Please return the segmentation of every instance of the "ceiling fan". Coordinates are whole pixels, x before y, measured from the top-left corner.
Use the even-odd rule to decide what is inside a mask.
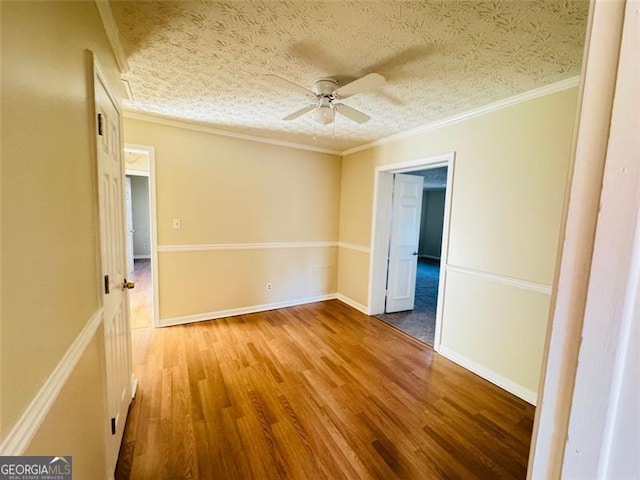
[[[371,117],[358,110],[339,102],[344,99],[354,95],[376,89],[384,85],[386,81],[382,75],[375,73],[371,73],[340,87],[338,81],[331,78],[323,78],[315,81],[311,90],[273,74],[266,75],[274,81],[287,88],[304,94],[314,102],[284,117],[283,120],[289,121],[313,111],[315,122],[325,125],[330,124],[334,121],[336,112],[360,124],[367,122]]]

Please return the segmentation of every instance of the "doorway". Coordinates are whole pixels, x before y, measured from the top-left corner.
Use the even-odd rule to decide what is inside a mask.
[[[129,302],[131,329],[147,328],[157,325],[158,310],[157,279],[157,252],[155,202],[155,164],[153,147],[125,145],[125,180],[126,188],[127,246],[129,262],[129,279],[135,283],[135,288],[130,291]]]
[[[454,153],[412,161],[377,167],[375,176],[371,263],[369,293],[371,314],[438,350],[440,343],[448,245],[448,232],[454,168]]]
[[[410,284],[410,288],[405,289],[412,295],[407,300],[397,301],[388,295],[394,290],[390,286],[393,266],[390,262],[387,277],[387,296],[385,304],[385,313],[377,315],[378,318],[432,347],[434,343],[441,256],[446,190],[447,166],[416,171],[412,171],[402,175],[413,177],[418,185],[422,184],[418,200],[420,213],[415,221],[417,228],[417,245],[411,245],[411,257],[407,257],[407,261],[412,263],[412,269],[401,269],[402,281]],[[392,205],[390,252],[394,243],[393,237],[399,235],[396,226],[400,223],[394,220],[395,210]],[[399,177],[395,174],[393,182],[397,184]]]

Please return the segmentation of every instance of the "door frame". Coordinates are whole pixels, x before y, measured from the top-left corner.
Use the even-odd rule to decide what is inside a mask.
[[[133,218],[132,189],[131,179],[127,177],[127,171],[125,170],[124,184],[123,182],[125,197],[125,215],[124,215],[126,224],[125,228],[126,240],[127,264],[127,278],[133,273],[134,267],[134,261]],[[131,241],[128,239],[131,234]],[[128,224],[131,219],[131,225]]]
[[[157,216],[156,178],[155,161],[155,148],[151,146],[127,143],[124,143],[124,152],[138,153],[147,155],[149,159],[149,168],[148,172],[139,170],[127,169],[125,164],[125,174],[137,176],[144,176],[148,177],[149,187],[149,208],[150,230],[150,249],[151,263],[152,285],[152,325],[154,328],[159,326],[159,303],[158,280],[158,265]]]
[[[449,233],[455,158],[455,151],[444,154],[431,156],[419,159],[395,163],[376,167],[374,175],[374,185],[369,285],[368,290],[368,310],[370,315],[376,315],[384,313],[385,305],[386,285],[388,269],[388,253],[391,229],[390,224],[393,181],[394,173],[408,173],[432,168],[447,167],[447,183],[446,187],[441,255],[441,264],[437,303],[434,348],[438,352],[441,342],[441,337],[446,274],[448,262]]]

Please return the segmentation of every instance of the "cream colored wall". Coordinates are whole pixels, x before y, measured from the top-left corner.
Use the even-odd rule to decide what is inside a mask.
[[[206,251],[162,253],[159,259],[159,282],[161,318],[173,318],[189,315],[293,300],[336,293],[337,247],[327,248],[304,248],[216,251]],[[270,281],[273,286],[272,291],[267,292],[264,285]]]
[[[206,250],[194,252],[170,252],[162,250],[162,246],[315,242],[337,242],[340,198],[341,159],[336,156],[264,144],[150,122],[128,119],[125,123],[125,141],[131,143],[155,147],[159,260],[159,276],[160,318],[165,319],[306,298],[326,293],[336,293],[337,255],[334,247],[233,250]],[[172,218],[181,218],[182,229],[172,229]],[[267,282],[274,284],[271,293],[264,290]]]
[[[344,157],[342,166],[340,216],[340,242],[361,247],[369,248],[371,239],[371,227],[372,205],[374,182],[374,164],[372,159],[364,158],[358,161],[353,161],[348,157]],[[369,254],[355,249],[340,246],[339,252],[338,275],[338,292],[362,305],[367,305],[368,274],[369,266]]]
[[[549,304],[549,295],[492,281],[473,275],[452,271],[447,273],[445,296],[445,318],[442,329],[442,346],[511,381],[530,392],[536,392],[537,388],[545,337]]]
[[[1,437],[5,438],[99,305],[99,289],[95,234],[97,220],[91,120],[93,102],[90,85],[88,48],[96,53],[112,83],[117,87],[118,77],[115,64],[94,2],[0,2],[2,22],[2,202],[2,295],[1,384],[2,412]],[[103,433],[106,422],[100,402],[93,404],[95,419],[82,427],[87,436],[82,446],[72,430],[62,431],[51,447],[77,444],[76,454],[93,462],[103,461]],[[81,370],[74,372],[72,378],[93,372],[94,379],[72,396],[63,394],[55,403],[52,412],[66,412],[71,418],[75,406],[102,398],[99,355],[92,350],[83,357]]]
[[[102,328],[100,328],[80,359],[75,369],[60,393],[57,401],[48,414],[24,455],[44,455],[49,456],[72,455],[73,480],[92,480],[103,478],[106,467],[104,452],[105,430],[104,405],[105,397],[103,372],[100,368],[103,356],[104,339]]]
[[[456,153],[453,187],[448,263],[464,269],[548,285],[552,282],[563,200],[577,100],[577,88],[572,88],[418,135],[349,155],[343,159],[342,195],[340,241],[369,246],[371,230],[373,173],[376,166],[423,158],[449,152]],[[543,340],[547,320],[548,296],[522,294],[520,287],[497,288],[491,280],[474,278],[472,283],[457,281],[447,282],[444,313],[443,346],[468,359],[483,365],[512,382],[532,391],[537,390]],[[360,260],[354,269],[347,269],[341,259],[354,264],[355,257],[367,254],[341,248],[338,282],[338,292],[367,305],[368,263]],[[473,305],[463,308],[459,304],[477,300],[483,291],[501,302],[474,313]],[[513,299],[527,297],[520,312],[514,306],[502,308]],[[504,352],[519,346],[522,354],[513,358]],[[471,331],[479,332],[472,342]]]
[[[368,284],[362,281],[363,278],[368,278],[369,266],[369,253],[340,246],[339,250],[338,261],[338,293],[352,300],[366,308],[368,295]]]

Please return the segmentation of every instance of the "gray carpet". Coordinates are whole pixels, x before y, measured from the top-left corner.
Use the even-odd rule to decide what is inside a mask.
[[[418,262],[414,310],[377,315],[378,318],[433,347],[434,338],[439,276],[440,270],[439,261],[420,258]]]

